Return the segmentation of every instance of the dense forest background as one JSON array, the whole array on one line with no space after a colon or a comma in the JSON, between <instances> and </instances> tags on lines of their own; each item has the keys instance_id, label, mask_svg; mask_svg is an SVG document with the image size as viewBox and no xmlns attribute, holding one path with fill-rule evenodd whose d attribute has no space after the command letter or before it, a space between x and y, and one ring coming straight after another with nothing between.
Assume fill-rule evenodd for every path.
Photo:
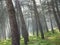
<instances>
[{"instance_id":1,"label":"dense forest background","mask_svg":"<svg viewBox=\"0 0 60 45\"><path fill-rule=\"evenodd\" d=\"M0 45L56 45L60 45L60 35L59 37L60 31L60 0L0 0L0 43L1 41ZM57 42L54 42L55 40ZM53 39L54 41L52 41ZM41 43L42 41L42 44Z\"/></svg>"}]
</instances>

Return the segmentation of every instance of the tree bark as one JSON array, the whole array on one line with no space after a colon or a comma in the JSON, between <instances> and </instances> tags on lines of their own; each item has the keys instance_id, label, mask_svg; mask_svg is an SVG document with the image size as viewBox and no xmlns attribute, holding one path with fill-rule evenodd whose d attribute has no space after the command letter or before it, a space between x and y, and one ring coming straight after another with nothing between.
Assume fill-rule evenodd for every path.
<instances>
[{"instance_id":1,"label":"tree bark","mask_svg":"<svg viewBox=\"0 0 60 45\"><path fill-rule=\"evenodd\" d=\"M14 6L13 8L12 0L4 0L6 1L7 11L8 9L9 18L10 22L11 30L12 41L12 45L20 45L20 35L17 24L16 20Z\"/></svg>"}]
</instances>

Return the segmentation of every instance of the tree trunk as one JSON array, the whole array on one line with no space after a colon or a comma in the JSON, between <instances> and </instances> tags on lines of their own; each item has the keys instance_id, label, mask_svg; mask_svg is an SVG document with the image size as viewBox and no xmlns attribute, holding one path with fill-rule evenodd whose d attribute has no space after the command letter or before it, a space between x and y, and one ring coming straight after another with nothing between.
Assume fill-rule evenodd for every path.
<instances>
[{"instance_id":1,"label":"tree trunk","mask_svg":"<svg viewBox=\"0 0 60 45\"><path fill-rule=\"evenodd\" d=\"M49 16L50 18L51 28L53 34L54 32L52 21L51 17L50 12L51 11L49 6L49 2L47 2L48 8Z\"/></svg>"},{"instance_id":2,"label":"tree trunk","mask_svg":"<svg viewBox=\"0 0 60 45\"><path fill-rule=\"evenodd\" d=\"M37 24L40 30L41 34L41 38L44 39L44 35L42 27L40 20L38 11L37 10L36 4L35 0L32 0L33 2L34 9L36 21L37 21Z\"/></svg>"},{"instance_id":3,"label":"tree trunk","mask_svg":"<svg viewBox=\"0 0 60 45\"><path fill-rule=\"evenodd\" d=\"M29 40L28 36L28 32L25 22L23 15L20 4L18 0L15 1L17 9L17 10L20 15L20 19L22 24L21 28L22 30L22 35L24 38L25 45L27 45L27 43Z\"/></svg>"},{"instance_id":4,"label":"tree trunk","mask_svg":"<svg viewBox=\"0 0 60 45\"><path fill-rule=\"evenodd\" d=\"M8 9L9 18L10 22L11 30L12 41L12 45L20 45L20 37L18 28L15 15L15 11L12 3L12 0L4 0L6 1L7 11Z\"/></svg>"},{"instance_id":5,"label":"tree trunk","mask_svg":"<svg viewBox=\"0 0 60 45\"><path fill-rule=\"evenodd\" d=\"M54 1L52 0L51 0L51 4L53 11L54 16L57 23L57 25L60 32L60 24L58 19L57 16L54 5Z\"/></svg>"},{"instance_id":6,"label":"tree trunk","mask_svg":"<svg viewBox=\"0 0 60 45\"><path fill-rule=\"evenodd\" d=\"M44 19L45 24L47 32L49 32L46 20L45 15L42 15ZM44 7L42 7L42 5L41 0L40 1L41 7L43 14L44 12Z\"/></svg>"},{"instance_id":7,"label":"tree trunk","mask_svg":"<svg viewBox=\"0 0 60 45\"><path fill-rule=\"evenodd\" d=\"M57 0L55 0L56 8L57 9L58 17L60 19L60 12L58 7L58 3ZM60 20L59 21L60 21Z\"/></svg>"}]
</instances>

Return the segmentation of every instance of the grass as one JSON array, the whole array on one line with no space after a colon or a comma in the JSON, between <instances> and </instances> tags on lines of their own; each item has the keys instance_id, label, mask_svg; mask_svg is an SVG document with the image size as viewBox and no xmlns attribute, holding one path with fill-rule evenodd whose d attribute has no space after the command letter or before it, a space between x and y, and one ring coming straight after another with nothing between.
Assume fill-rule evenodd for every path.
<instances>
[{"instance_id":1,"label":"grass","mask_svg":"<svg viewBox=\"0 0 60 45\"><path fill-rule=\"evenodd\" d=\"M60 45L60 32L56 31L55 31L54 35L52 32L45 33L45 39L44 40L39 37L34 36L30 36L29 39L30 39L28 43L28 45ZM4 41L0 41L0 45L11 45L11 40L2 40ZM22 37L21 41L21 45L24 45L24 39Z\"/></svg>"}]
</instances>

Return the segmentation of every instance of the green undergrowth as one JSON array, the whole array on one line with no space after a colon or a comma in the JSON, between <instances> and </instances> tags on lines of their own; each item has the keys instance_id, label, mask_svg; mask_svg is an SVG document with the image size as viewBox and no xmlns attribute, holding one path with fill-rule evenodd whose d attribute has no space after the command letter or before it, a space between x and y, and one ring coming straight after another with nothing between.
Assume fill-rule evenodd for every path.
<instances>
[{"instance_id":1,"label":"green undergrowth","mask_svg":"<svg viewBox=\"0 0 60 45\"><path fill-rule=\"evenodd\" d=\"M52 32L45 33L45 39L41 39L40 37L32 36L29 37L29 40L28 45L60 45L60 32L56 31L55 30L53 34ZM10 39L8 40L4 40L0 41L0 45L11 45L11 40ZM24 45L24 39L22 37L20 41L21 43L21 45Z\"/></svg>"}]
</instances>

